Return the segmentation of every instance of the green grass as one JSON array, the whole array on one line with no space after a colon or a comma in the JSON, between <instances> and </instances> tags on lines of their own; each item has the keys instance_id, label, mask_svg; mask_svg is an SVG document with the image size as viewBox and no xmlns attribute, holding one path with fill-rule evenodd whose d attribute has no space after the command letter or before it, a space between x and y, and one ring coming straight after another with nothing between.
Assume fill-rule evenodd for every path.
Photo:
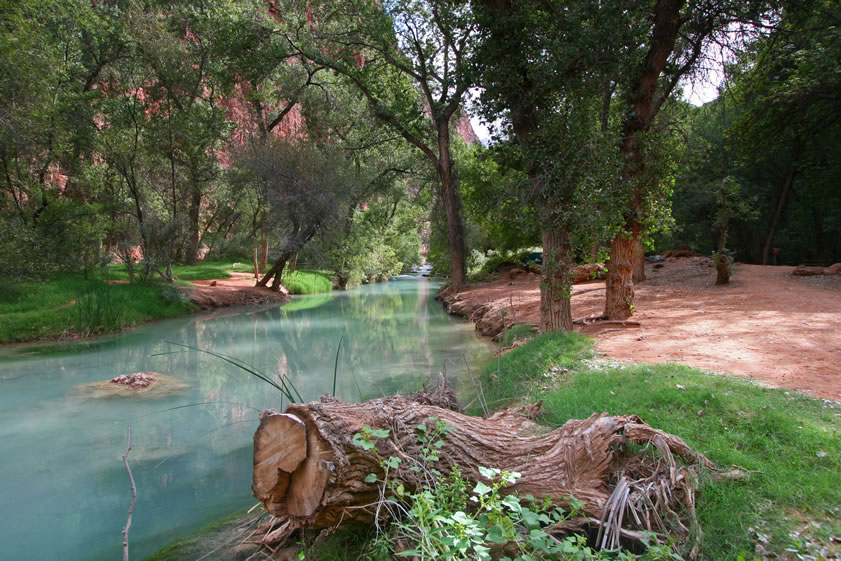
<instances>
[{"instance_id":1,"label":"green grass","mask_svg":"<svg viewBox=\"0 0 841 561\"><path fill-rule=\"evenodd\" d=\"M194 265L173 265L172 269L174 277L180 281L186 281L216 279L227 278L231 276L229 271L247 272L252 271L248 263L237 263L235 268L233 262L229 261L204 261ZM107 267L105 272L100 277L106 280L129 280L129 276L125 264L114 264ZM143 265L137 265L136 270L140 270Z\"/></svg>"},{"instance_id":2,"label":"green grass","mask_svg":"<svg viewBox=\"0 0 841 561\"><path fill-rule=\"evenodd\" d=\"M305 270L299 269L292 273L285 272L282 278L282 284L286 287L290 294L296 295L322 293L328 292L332 291L332 280L329 272L317 270Z\"/></svg>"},{"instance_id":3,"label":"green grass","mask_svg":"<svg viewBox=\"0 0 841 561\"><path fill-rule=\"evenodd\" d=\"M183 289L161 283L141 284L116 284L106 286L104 280L94 277L86 281L80 273L65 273L56 275L44 282L38 283L29 282L16 284L11 290L5 291L0 299L0 343L8 343L52 339L67 335L75 334L79 308L76 302L79 295L96 287L105 287L120 306L122 326L129 326L155 319L175 317L194 310L194 306L189 302Z\"/></svg>"},{"instance_id":4,"label":"green grass","mask_svg":"<svg viewBox=\"0 0 841 561\"><path fill-rule=\"evenodd\" d=\"M515 341L524 341L533 338L536 334L536 327L531 324L518 324L520 325L515 325L505 331L502 338L500 340L500 346L505 347L511 346Z\"/></svg>"},{"instance_id":5,"label":"green grass","mask_svg":"<svg viewBox=\"0 0 841 561\"><path fill-rule=\"evenodd\" d=\"M702 559L736 559L741 552L752 560L757 539L767 552L796 560L795 553L817 555L821 544L830 544L830 537L841 534L841 406L791 392L765 388L745 380L670 364L621 366L609 366L586 360L591 354L591 343L581 335L545 334L503 356L498 366L495 360L484 368L485 393L493 408L517 401L535 401L542 398L546 412L540 422L555 427L572 418L586 418L594 412L638 415L648 424L679 436L723 468L737 466L750 472L748 481L704 481L698 501L698 516L705 534L701 555Z\"/></svg>"}]
</instances>

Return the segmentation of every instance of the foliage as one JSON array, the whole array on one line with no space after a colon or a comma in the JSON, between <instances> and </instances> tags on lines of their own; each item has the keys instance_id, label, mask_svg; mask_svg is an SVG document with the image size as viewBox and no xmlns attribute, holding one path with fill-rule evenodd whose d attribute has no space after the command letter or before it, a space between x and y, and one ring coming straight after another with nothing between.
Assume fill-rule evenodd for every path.
<instances>
[{"instance_id":1,"label":"foliage","mask_svg":"<svg viewBox=\"0 0 841 561\"><path fill-rule=\"evenodd\" d=\"M286 287L290 294L300 295L309 294L324 293L332 291L333 284L327 271L323 271L297 269L293 272L288 272L284 275L282 280L284 287Z\"/></svg>"},{"instance_id":2,"label":"foliage","mask_svg":"<svg viewBox=\"0 0 841 561\"><path fill-rule=\"evenodd\" d=\"M634 559L665 559L682 560L667 547L653 544L642 557L621 551L599 552L588 547L585 536L575 535L558 538L551 535L551 526L578 516L583 505L573 497L568 498L573 509L568 512L556 506L547 498L540 500L530 495L522 497L504 491L520 477L519 473L502 471L494 468L478 467L482 480L474 482L467 481L456 464L444 475L436 469L448 427L441 420L430 417L427 422L416 427L418 441L421 446L419 457L407 459L412 465L407 469L419 475L422 483L413 491L406 489L403 483L389 475L406 460L396 456L380 457L376 444L377 439L390 437L390 430L374 430L366 426L353 436L353 444L373 454L378 461L383 474L380 480L375 472L367 475L365 482L382 484L381 507L386 508L394 518L387 533L382 529L374 544L366 546L366 550L425 560L441 559L489 561L493 558L503 561Z\"/></svg>"},{"instance_id":3,"label":"foliage","mask_svg":"<svg viewBox=\"0 0 841 561\"><path fill-rule=\"evenodd\" d=\"M507 266L528 267L528 262L529 258L534 252L533 247L516 251L500 251L490 250L486 255L478 254L473 260L475 266L471 271L471 281L478 282L492 278L499 270L502 266Z\"/></svg>"},{"instance_id":4,"label":"foliage","mask_svg":"<svg viewBox=\"0 0 841 561\"><path fill-rule=\"evenodd\" d=\"M100 333L142 323L154 319L171 318L194 310L194 306L182 296L186 289L160 283L107 285L96 275L91 275L87 281L81 273L55 273L44 281L14 281L9 291L0 291L0 343L55 339ZM82 306L75 301L81 296Z\"/></svg>"}]
</instances>

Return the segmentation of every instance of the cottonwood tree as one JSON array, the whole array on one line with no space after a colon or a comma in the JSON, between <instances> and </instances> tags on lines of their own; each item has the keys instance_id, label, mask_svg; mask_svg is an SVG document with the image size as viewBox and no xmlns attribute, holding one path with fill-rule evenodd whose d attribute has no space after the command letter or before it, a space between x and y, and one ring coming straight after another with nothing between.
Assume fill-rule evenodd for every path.
<instances>
[{"instance_id":1,"label":"cottonwood tree","mask_svg":"<svg viewBox=\"0 0 841 561\"><path fill-rule=\"evenodd\" d=\"M291 45L309 60L345 76L367 100L375 117L420 151L435 168L439 184L439 193L446 213L452 289L457 290L465 283L465 239L458 185L451 142L452 128L461 113L466 94L472 83L468 67L475 27L466 2L446 2L434 0L383 3L370 0L356 0L339 3L289 1L284 16L284 30Z\"/></svg>"},{"instance_id":2,"label":"cottonwood tree","mask_svg":"<svg viewBox=\"0 0 841 561\"><path fill-rule=\"evenodd\" d=\"M751 171L750 178L764 200L763 222L765 226L757 253L762 264L768 264L772 247L784 240L789 247L789 253L804 253L825 259L841 254L837 243L838 235L837 189L829 187L838 183L840 161L836 147L841 136L841 79L837 70L837 62L841 52L841 12L832 4L810 1L788 5L774 31L755 44L732 69L730 97L736 105L737 115L729 134L738 142L734 148L743 166ZM786 237L778 235L791 213L789 207L795 207L800 224L789 223Z\"/></svg>"},{"instance_id":3,"label":"cottonwood tree","mask_svg":"<svg viewBox=\"0 0 841 561\"><path fill-rule=\"evenodd\" d=\"M359 177L354 173L351 162L336 150L303 143L294 144L281 140L276 140L250 150L241 160L239 165L250 171L255 184L263 193L269 205L268 228L278 241L279 252L274 264L256 284L276 291L280 289L283 272L296 255L310 243L316 235L336 222L345 211L348 203L362 187Z\"/></svg>"},{"instance_id":4,"label":"cottonwood tree","mask_svg":"<svg viewBox=\"0 0 841 561\"><path fill-rule=\"evenodd\" d=\"M102 237L102 229L90 226L99 212L100 187L86 176L95 139L95 107L102 94L96 87L107 67L123 55L126 40L119 23L119 10L109 5L93 5L82 0L63 2L35 2L25 0L5 5L0 13L0 25L4 31L0 36L0 270L13 274L39 274L56 269L88 268L92 251L97 250Z\"/></svg>"},{"instance_id":5,"label":"cottonwood tree","mask_svg":"<svg viewBox=\"0 0 841 561\"><path fill-rule=\"evenodd\" d=\"M736 0L656 0L638 6L635 13L639 19L636 28L644 31L627 44L623 58L627 70L621 74L617 91L624 106L619 148L623 164L619 177L627 200L623 224L610 243L604 315L610 319L625 319L633 313L634 287L633 274L634 264L644 258L640 243L646 212L647 191L650 186L646 172L646 137L652 134L652 127L665 104L674 94L681 80L696 70L710 42L729 43L734 47L760 32L773 17L766 13L766 3Z\"/></svg>"},{"instance_id":6,"label":"cottonwood tree","mask_svg":"<svg viewBox=\"0 0 841 561\"><path fill-rule=\"evenodd\" d=\"M615 165L608 139L607 110L599 94L610 85L620 33L608 34L607 29L624 29L592 17L601 13L598 7L584 2L572 6L490 0L476 3L475 10L482 29L482 41L475 62L485 88L482 98L488 118L500 113L504 118L504 133L515 140L520 150L528 180L523 187L525 198L536 211L540 225L543 253L541 292L541 331L572 330L570 301L573 238L598 227L610 210L611 186ZM601 6L605 14L622 14L620 3Z\"/></svg>"}]
</instances>

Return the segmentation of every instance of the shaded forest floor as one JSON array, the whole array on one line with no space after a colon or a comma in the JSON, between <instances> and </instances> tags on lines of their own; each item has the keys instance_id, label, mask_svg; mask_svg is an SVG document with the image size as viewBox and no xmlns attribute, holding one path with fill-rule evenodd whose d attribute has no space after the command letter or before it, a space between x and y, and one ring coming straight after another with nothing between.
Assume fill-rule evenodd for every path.
<instances>
[{"instance_id":1,"label":"shaded forest floor","mask_svg":"<svg viewBox=\"0 0 841 561\"><path fill-rule=\"evenodd\" d=\"M791 274L793 267L780 266L738 265L729 285L715 287L715 271L706 257L668 259L659 266L646 264L646 281L637 285L634 319L641 327L625 328L608 325L577 325L576 329L596 337L598 352L616 361L655 363L669 362L748 377L770 386L792 389L825 399L840 400L841 385L841 276L796 277ZM511 279L504 273L499 280L470 286L460 293L461 299L498 310L506 309L514 323L539 323L539 276L532 274ZM592 281L574 285L572 301L573 318L578 319L601 314L604 303L604 281Z\"/></svg>"}]
</instances>

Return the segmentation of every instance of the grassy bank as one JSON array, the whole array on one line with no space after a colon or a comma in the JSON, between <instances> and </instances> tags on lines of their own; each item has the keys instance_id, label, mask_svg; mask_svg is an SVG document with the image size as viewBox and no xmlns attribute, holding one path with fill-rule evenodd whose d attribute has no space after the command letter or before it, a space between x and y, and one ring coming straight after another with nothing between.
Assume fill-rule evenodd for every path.
<instances>
[{"instance_id":1,"label":"grassy bank","mask_svg":"<svg viewBox=\"0 0 841 561\"><path fill-rule=\"evenodd\" d=\"M79 274L62 274L41 283L18 283L0 299L0 343L6 343L58 339L63 337L86 336L115 331L123 327L139 324L154 319L175 317L195 309L188 299L188 289L181 287L159 283L149 284L109 284L100 278L85 279Z\"/></svg>"},{"instance_id":2,"label":"grassy bank","mask_svg":"<svg viewBox=\"0 0 841 561\"><path fill-rule=\"evenodd\" d=\"M196 310L189 300L189 281L230 277L231 261L219 262L204 262L194 266L173 266L173 274L178 282L170 284L154 277L146 283L126 284L130 277L124 265L113 265L89 275L88 280L80 273L58 273L39 281L4 282L0 295L0 343L9 343L86 336L116 331L124 327L140 324L151 320L175 317ZM125 281L113 284L109 281Z\"/></svg>"},{"instance_id":3,"label":"grassy bank","mask_svg":"<svg viewBox=\"0 0 841 561\"><path fill-rule=\"evenodd\" d=\"M156 319L172 318L196 310L189 300L189 281L228 278L231 271L249 272L248 265L219 261L201 263L192 266L184 265L172 266L176 283L170 284L154 277L145 283L128 284L129 276L125 264L112 265L85 278L81 273L59 273L39 281L4 281L0 289L0 344L90 336L110 332ZM301 270L283 276L283 282L292 294L326 293L332 290L331 278L327 272L314 270Z\"/></svg>"},{"instance_id":4,"label":"grassy bank","mask_svg":"<svg viewBox=\"0 0 841 561\"><path fill-rule=\"evenodd\" d=\"M290 273L287 270L282 277L282 284L286 287L290 294L297 295L323 293L332 292L333 286L330 272L318 270L304 270L300 269Z\"/></svg>"},{"instance_id":5,"label":"grassy bank","mask_svg":"<svg viewBox=\"0 0 841 561\"><path fill-rule=\"evenodd\" d=\"M749 481L704 481L698 501L698 513L704 536L701 558L710 560L737 559L742 552L749 560L758 555L791 559L820 558L841 552L841 544L830 539L841 535L841 406L783 390L765 388L743 379L709 374L699 370L671 364L624 366L591 360L591 341L582 335L540 335L528 343L505 354L500 361L487 365L483 372L485 393L493 409L515 402L544 400L545 415L539 421L554 428L573 418L585 418L595 412L639 415L646 423L679 436L725 469L735 465L749 473Z\"/></svg>"}]
</instances>

